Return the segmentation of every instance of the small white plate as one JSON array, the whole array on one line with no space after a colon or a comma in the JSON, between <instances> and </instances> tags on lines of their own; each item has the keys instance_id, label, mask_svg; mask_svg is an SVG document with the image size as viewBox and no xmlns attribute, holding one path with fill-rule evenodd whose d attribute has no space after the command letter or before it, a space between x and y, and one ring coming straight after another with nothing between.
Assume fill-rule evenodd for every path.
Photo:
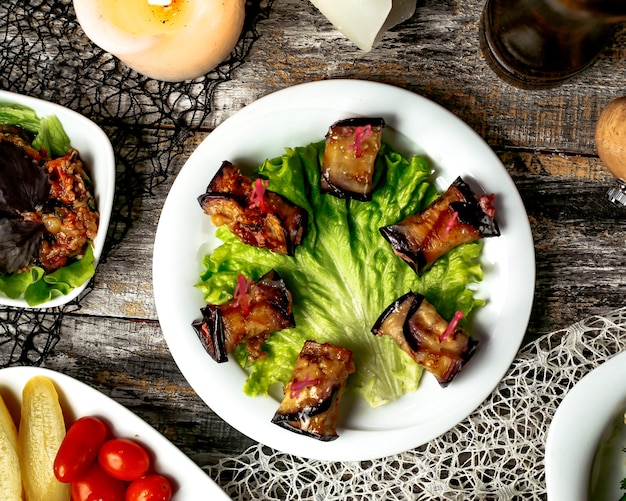
<instances>
[{"instance_id":1,"label":"small white plate","mask_svg":"<svg viewBox=\"0 0 626 501\"><path fill-rule=\"evenodd\" d=\"M548 430L545 459L547 492L549 501L618 501L625 492L620 489L620 480L626 477L626 454L622 450L626 445L626 425L623 420L626 409L626 387L623 383L626 379L626 351L616 355L583 377L568 393L559 406Z\"/></svg>"},{"instance_id":2,"label":"small white plate","mask_svg":"<svg viewBox=\"0 0 626 501\"><path fill-rule=\"evenodd\" d=\"M99 215L99 229L93 243L94 251L94 264L96 268L104 246L113 204L115 189L115 159L112 146L107 136L102 129L89 119L65 107L46 101L6 91L0 90L0 104L17 104L27 106L34 110L40 118L56 115L70 139L72 147L78 150L82 159L93 182L96 205ZM46 308L60 306L78 297L88 284L89 280L81 286L75 288L66 295L59 295L44 303L36 306L30 306L23 298L13 299L7 297L0 293L0 304L28 308Z\"/></svg>"},{"instance_id":3,"label":"small white plate","mask_svg":"<svg viewBox=\"0 0 626 501\"><path fill-rule=\"evenodd\" d=\"M80 417L91 415L99 417L107 423L114 436L133 439L146 446L154 458L154 469L169 478L173 485L173 501L197 501L199 492L206 499L225 500L230 499L205 472L162 435L132 412L105 395L83 383L66 375L48 369L29 367L12 367L0 370L0 394L9 408L14 418L18 422L23 388L27 381L36 375L46 376L52 380L58 393L66 421L72 422Z\"/></svg>"},{"instance_id":4,"label":"small white plate","mask_svg":"<svg viewBox=\"0 0 626 501\"><path fill-rule=\"evenodd\" d=\"M465 418L491 393L511 364L525 333L533 300L535 270L534 249L527 215L516 187L498 158L477 134L451 113L433 102L408 91L384 84L351 80L329 80L295 86L267 96L249 105L218 126L194 152L178 175L166 200L156 234L153 264L154 291L159 319L170 350L182 373L208 406L236 429L256 440L279 450L300 456L328 460L365 460L398 453L419 446L445 432ZM242 165L258 165L265 159L283 155L285 147L303 146L322 139L333 121L357 115L383 117L386 123L385 140L404 154L423 154L430 158L436 170L438 187L443 190L459 175L480 184L486 193L495 193L501 236L485 240L482 258L485 276L476 293L489 302L474 318L472 330L481 340L477 352L471 362L447 388L441 388L430 374L425 374L418 390L387 405L372 409L359 399L343 418L338 440L322 442L290 432L270 422L280 402L270 397L248 397L242 391L246 373L233 361L216 364L205 351L191 325L204 305L201 292L193 286L199 281L202 259L207 247L215 244L214 229L197 201L224 159Z\"/></svg>"}]
</instances>

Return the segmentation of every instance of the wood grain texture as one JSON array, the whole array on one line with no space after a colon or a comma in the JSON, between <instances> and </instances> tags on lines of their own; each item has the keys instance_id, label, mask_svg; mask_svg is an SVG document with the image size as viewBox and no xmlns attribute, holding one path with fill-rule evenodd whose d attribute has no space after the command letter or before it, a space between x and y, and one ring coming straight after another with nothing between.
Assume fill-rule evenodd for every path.
<instances>
[{"instance_id":1,"label":"wood grain texture","mask_svg":"<svg viewBox=\"0 0 626 501\"><path fill-rule=\"evenodd\" d=\"M512 177L525 203L534 238L537 280L535 300L525 341L626 304L626 280L624 250L626 243L626 211L610 206L604 194L613 181L596 156L593 131L600 112L609 101L626 93L626 28L619 26L611 44L588 71L565 85L546 91L522 91L503 82L488 68L479 46L478 29L483 0L420 0L414 17L390 31L370 53L357 50L306 0L276 0L270 17L257 25L259 36L244 64L233 71L232 80L218 84L210 115L191 132L180 155L167 155L172 128L151 114L153 109L147 92L135 88L126 108L102 109L99 105L108 89L99 85L102 69L118 63L106 55L92 67L83 68L87 95L74 88L67 92L58 66L65 57L53 47L42 47L41 65L54 64L56 76L45 89L27 88L23 90L86 111L113 136L116 126L133 126L149 146L131 167L139 183L148 185L143 196L130 208L132 227L97 270L93 291L86 296L78 313L65 315L63 335L45 366L64 372L104 392L149 422L200 465L240 452L252 442L214 415L187 384L168 351L159 326L152 290L152 251L161 209L175 177L198 144L220 123L256 99L289 86L322 79L350 78L383 82L409 89L445 107L464 121L493 148ZM69 35L87 56L93 50L79 30ZM147 183L140 177L162 165L168 173ZM0 34L0 43L10 43L15 33ZM133 123L135 107L144 111L137 123ZM62 71L78 71L69 65Z\"/></svg>"},{"instance_id":2,"label":"wood grain texture","mask_svg":"<svg viewBox=\"0 0 626 501\"><path fill-rule=\"evenodd\" d=\"M99 316L95 317L69 317L64 320L64 333L53 354L46 362L46 367L69 375L106 394L138 415L169 439L200 465L206 465L210 460L241 453L252 441L228 425L210 410L187 383L170 354L157 322L152 321L124 320Z\"/></svg>"}]
</instances>

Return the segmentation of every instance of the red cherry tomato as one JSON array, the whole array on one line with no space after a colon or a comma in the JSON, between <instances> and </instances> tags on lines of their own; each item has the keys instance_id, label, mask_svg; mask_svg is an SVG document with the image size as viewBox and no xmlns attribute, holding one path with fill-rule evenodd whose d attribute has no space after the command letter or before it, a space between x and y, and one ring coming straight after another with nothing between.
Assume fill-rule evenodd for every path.
<instances>
[{"instance_id":1,"label":"red cherry tomato","mask_svg":"<svg viewBox=\"0 0 626 501\"><path fill-rule=\"evenodd\" d=\"M125 501L126 483L111 477L104 471L97 461L94 461L88 469L79 480L71 483L71 497L72 501Z\"/></svg>"},{"instance_id":2,"label":"red cherry tomato","mask_svg":"<svg viewBox=\"0 0 626 501\"><path fill-rule=\"evenodd\" d=\"M107 428L104 422L93 416L86 416L80 418L70 426L60 446L54 461L54 474L59 481L68 483L77 480L87 469L95 459L101 446L105 442L107 435Z\"/></svg>"},{"instance_id":3,"label":"red cherry tomato","mask_svg":"<svg viewBox=\"0 0 626 501\"><path fill-rule=\"evenodd\" d=\"M145 448L135 441L123 438L114 438L107 441L102 445L98 454L98 460L104 471L112 477L120 480L129 481L135 480L145 475L149 469L150 463L149 455Z\"/></svg>"},{"instance_id":4,"label":"red cherry tomato","mask_svg":"<svg viewBox=\"0 0 626 501\"><path fill-rule=\"evenodd\" d=\"M151 474L131 482L127 488L125 501L170 501L172 494L172 490L171 485L168 479L162 475L158 474Z\"/></svg>"}]
</instances>

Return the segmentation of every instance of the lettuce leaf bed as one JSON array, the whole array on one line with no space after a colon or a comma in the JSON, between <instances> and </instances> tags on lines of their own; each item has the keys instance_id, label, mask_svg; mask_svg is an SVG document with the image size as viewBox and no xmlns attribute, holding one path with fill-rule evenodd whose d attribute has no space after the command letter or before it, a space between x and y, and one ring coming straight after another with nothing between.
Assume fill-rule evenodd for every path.
<instances>
[{"instance_id":1,"label":"lettuce leaf bed","mask_svg":"<svg viewBox=\"0 0 626 501\"><path fill-rule=\"evenodd\" d=\"M43 268L34 265L24 272L0 274L0 292L10 299L23 298L30 307L40 305L60 295L66 295L77 287L83 284L95 274L93 247L88 244L84 256L68 265L46 274ZM51 159L66 155L71 146L70 140L58 118L54 116L40 118L32 108L12 103L0 103L0 125L11 126L18 126L30 133L33 138L31 145L39 151L45 150ZM13 223L18 220L12 215L8 217L0 211L0 261L7 262L16 259L16 254L24 253L29 256L33 254L28 238L28 226L20 232L16 231L20 228ZM1 172L0 187L0 201L5 210L15 208L22 202L16 198L16 183L21 179L27 180L20 185L21 198L33 198L32 192L37 186L31 186L35 181L21 165L13 165L13 172L6 168ZM28 168L36 168L30 163Z\"/></svg>"},{"instance_id":2,"label":"lettuce leaf bed","mask_svg":"<svg viewBox=\"0 0 626 501\"><path fill-rule=\"evenodd\" d=\"M84 255L81 259L73 262L50 273L46 274L43 268L34 266L22 273L0 275L0 289L8 298L15 299L22 297L31 306L40 305L60 295L66 295L74 289L89 280L95 273L93 247L88 245Z\"/></svg>"},{"instance_id":3,"label":"lettuce leaf bed","mask_svg":"<svg viewBox=\"0 0 626 501\"><path fill-rule=\"evenodd\" d=\"M293 296L293 310L296 326L271 335L262 346L268 355L264 360L251 363L240 346L232 353L248 374L243 391L250 396L267 394L274 383L286 383L290 378L295 360L304 342L309 339L337 344L353 351L356 371L349 380L349 387L358 393L373 407L385 404L417 389L423 370L387 336L377 337L371 333L372 326L386 307L404 293L412 290L424 295L448 321L457 310L463 311L465 323L473 309L484 304L468 286L483 279L480 263L481 242L462 245L438 260L432 268L420 277L395 254L379 232L379 228L421 211L438 196L427 160L419 156L407 158L383 144L377 159L375 186L372 200L367 202L339 199L319 191L319 180L324 140L302 147L290 148L280 157L267 160L256 169L257 174L269 180L268 189L282 195L309 212L309 224L304 239L292 258L244 244L225 227L218 227L216 234L222 243L203 260L204 271L197 286L202 290L206 302L220 304L230 299L239 274L257 280L270 269L275 269L282 277Z\"/></svg>"},{"instance_id":4,"label":"lettuce leaf bed","mask_svg":"<svg viewBox=\"0 0 626 501\"><path fill-rule=\"evenodd\" d=\"M44 149L52 159L65 155L70 150L70 140L58 118L54 115L40 118L34 110L26 106L13 103L0 103L0 125L19 126L34 135L32 146L38 150Z\"/></svg>"}]
</instances>

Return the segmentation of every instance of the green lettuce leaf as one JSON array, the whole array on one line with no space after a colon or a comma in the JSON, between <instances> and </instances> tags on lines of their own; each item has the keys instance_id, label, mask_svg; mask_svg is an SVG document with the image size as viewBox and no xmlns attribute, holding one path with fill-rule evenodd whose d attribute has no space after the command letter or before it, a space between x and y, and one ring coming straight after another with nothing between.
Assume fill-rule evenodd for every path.
<instances>
[{"instance_id":1,"label":"green lettuce leaf","mask_svg":"<svg viewBox=\"0 0 626 501\"><path fill-rule=\"evenodd\" d=\"M378 230L382 226L394 223L425 208L438 195L431 179L431 168L424 158L417 156L406 158L383 143L378 159L373 199L368 202L341 199L321 193L319 189L320 162L323 154L324 141L288 150L280 157L267 160L257 168L257 173L269 180L269 188L309 211L309 225L304 239L292 258L244 244L224 227L218 228L216 235L223 243L203 259L204 271L198 284L207 302L219 304L230 299L239 273L256 280L272 268L282 276L293 297L293 310L296 326L271 335L262 346L268 355L264 360L251 363L240 346L233 354L249 374L243 390L249 395L266 395L274 383L286 383L291 376L295 360L304 342L308 339L337 344L353 351L357 371L349 380L349 387L358 393L374 408L417 389L423 370L387 336L377 337L371 333L372 326L386 307L409 289L421 293L449 320L458 309L465 313L464 323L474 308L483 304L466 286L483 278L479 262L481 244L469 244L456 248L420 278L406 263L396 256Z\"/></svg>"},{"instance_id":2,"label":"green lettuce leaf","mask_svg":"<svg viewBox=\"0 0 626 501\"><path fill-rule=\"evenodd\" d=\"M88 245L85 254L82 258L47 275L41 267L33 266L23 273L0 274L0 292L12 299L23 297L30 306L40 305L59 295L65 295L91 278L95 272L93 249L91 245ZM49 156L53 158L65 155L71 147L70 140L58 118L54 116L40 118L34 110L26 106L13 103L0 103L0 125L18 126L32 134L34 138L32 146L37 149L45 149ZM10 198L2 194L3 189L0 185L0 196L6 205ZM17 193L11 192L11 197L15 197ZM8 187L14 180L5 183Z\"/></svg>"},{"instance_id":3,"label":"green lettuce leaf","mask_svg":"<svg viewBox=\"0 0 626 501\"><path fill-rule=\"evenodd\" d=\"M0 103L0 124L11 126L19 126L31 133L36 135L39 131L41 126L41 121L34 110L26 106L13 103Z\"/></svg>"},{"instance_id":4,"label":"green lettuce leaf","mask_svg":"<svg viewBox=\"0 0 626 501\"><path fill-rule=\"evenodd\" d=\"M22 273L0 275L0 291L10 298L15 299L23 296L28 305L35 306L42 304L60 295L65 295L84 283L93 276L95 272L93 248L89 244L82 258L47 275L41 267L34 266Z\"/></svg>"},{"instance_id":5,"label":"green lettuce leaf","mask_svg":"<svg viewBox=\"0 0 626 501\"><path fill-rule=\"evenodd\" d=\"M65 132L61 123L56 116L49 116L41 119L41 127L37 135L33 141L32 145L39 150L45 149L48 153L51 158L61 157L66 154L70 148L70 140Z\"/></svg>"},{"instance_id":6,"label":"green lettuce leaf","mask_svg":"<svg viewBox=\"0 0 626 501\"><path fill-rule=\"evenodd\" d=\"M65 155L70 150L70 140L58 118L55 115L41 118L37 116L36 112L30 108L22 105L14 104L0 103L0 125L19 126L36 136L31 145L39 150L44 149L52 159Z\"/></svg>"},{"instance_id":7,"label":"green lettuce leaf","mask_svg":"<svg viewBox=\"0 0 626 501\"><path fill-rule=\"evenodd\" d=\"M30 285L37 282L43 278L44 270L39 267L31 267L29 270L19 273L0 275L0 289L8 298L15 299L21 297Z\"/></svg>"}]
</instances>

